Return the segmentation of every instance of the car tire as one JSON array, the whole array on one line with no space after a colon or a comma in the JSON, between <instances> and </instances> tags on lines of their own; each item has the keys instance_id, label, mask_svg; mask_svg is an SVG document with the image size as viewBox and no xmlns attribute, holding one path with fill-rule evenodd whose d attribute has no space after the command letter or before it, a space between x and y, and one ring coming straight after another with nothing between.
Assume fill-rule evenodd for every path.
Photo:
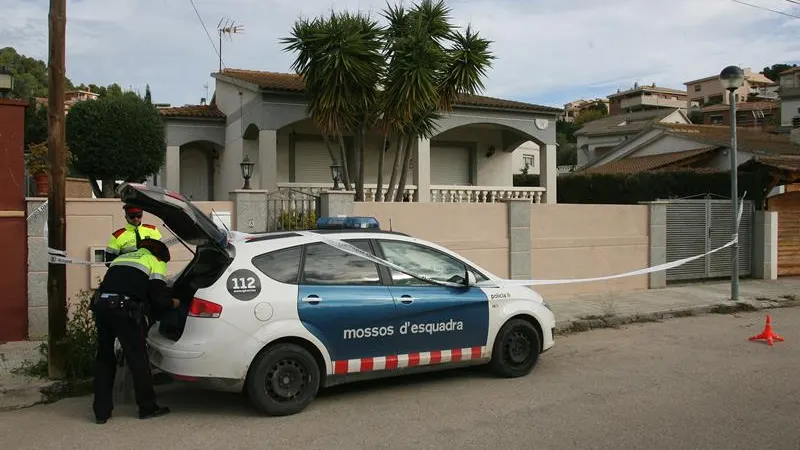
<instances>
[{"instance_id":1,"label":"car tire","mask_svg":"<svg viewBox=\"0 0 800 450\"><path fill-rule=\"evenodd\" d=\"M294 344L278 344L262 353L257 357L253 364L253 370L247 382L248 395L252 403L261 411L271 416L284 416L298 413L305 409L315 398L320 386L320 369L318 363L311 353L302 347Z\"/></svg>"},{"instance_id":2,"label":"car tire","mask_svg":"<svg viewBox=\"0 0 800 450\"><path fill-rule=\"evenodd\" d=\"M539 334L531 323L522 319L514 319L505 323L498 333L493 346L492 358L489 365L492 372L499 376L510 378L525 376L531 372L538 361L541 347Z\"/></svg>"}]
</instances>

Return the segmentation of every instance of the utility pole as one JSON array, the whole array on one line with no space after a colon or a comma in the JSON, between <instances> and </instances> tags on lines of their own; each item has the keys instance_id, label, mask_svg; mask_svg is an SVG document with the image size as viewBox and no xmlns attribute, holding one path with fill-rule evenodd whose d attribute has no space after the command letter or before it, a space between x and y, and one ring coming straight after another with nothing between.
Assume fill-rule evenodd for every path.
<instances>
[{"instance_id":1,"label":"utility pole","mask_svg":"<svg viewBox=\"0 0 800 450\"><path fill-rule=\"evenodd\" d=\"M48 198L48 247L57 250L66 251L65 190L65 136L64 101L66 0L50 0L49 21L48 99L48 141L50 172L50 192ZM66 374L67 352L65 347L67 310L66 305L66 264L48 264L48 365L49 377L57 379L64 378Z\"/></svg>"}]
</instances>

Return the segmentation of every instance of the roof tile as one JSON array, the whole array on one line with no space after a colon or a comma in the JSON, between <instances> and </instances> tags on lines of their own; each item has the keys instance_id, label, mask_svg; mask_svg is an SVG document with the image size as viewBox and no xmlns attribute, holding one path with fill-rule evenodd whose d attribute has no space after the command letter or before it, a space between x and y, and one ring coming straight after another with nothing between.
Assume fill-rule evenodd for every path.
<instances>
[{"instance_id":1,"label":"roof tile","mask_svg":"<svg viewBox=\"0 0 800 450\"><path fill-rule=\"evenodd\" d=\"M301 76L296 74L226 68L217 74L256 85L263 89L279 91L300 93L305 91L305 85ZM558 113L563 109L527 103L477 95L461 95L457 104L463 106L472 106L543 112Z\"/></svg>"},{"instance_id":2,"label":"roof tile","mask_svg":"<svg viewBox=\"0 0 800 450\"><path fill-rule=\"evenodd\" d=\"M760 130L741 127L737 129L737 149L758 154L776 155L783 154L800 154L800 145L791 143L789 135L768 133ZM730 126L701 125L661 124L654 125L664 129L669 133L677 136L681 136L708 145L730 147Z\"/></svg>"},{"instance_id":3,"label":"roof tile","mask_svg":"<svg viewBox=\"0 0 800 450\"><path fill-rule=\"evenodd\" d=\"M159 108L160 114L165 117L176 117L199 118L226 118L225 114L218 109L216 105L212 104L210 105L188 105L177 107L171 107Z\"/></svg>"},{"instance_id":4,"label":"roof tile","mask_svg":"<svg viewBox=\"0 0 800 450\"><path fill-rule=\"evenodd\" d=\"M710 153L715 150L718 146L711 146L685 151L636 157L623 158L598 166L579 171L578 174L629 174L660 169L667 168L689 162L693 158Z\"/></svg>"}]
</instances>

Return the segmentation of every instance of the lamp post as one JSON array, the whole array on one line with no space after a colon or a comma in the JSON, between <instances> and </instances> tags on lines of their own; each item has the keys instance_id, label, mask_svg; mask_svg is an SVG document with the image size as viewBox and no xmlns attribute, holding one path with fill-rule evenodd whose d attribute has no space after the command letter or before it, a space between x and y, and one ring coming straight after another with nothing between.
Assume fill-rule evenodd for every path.
<instances>
[{"instance_id":1,"label":"lamp post","mask_svg":"<svg viewBox=\"0 0 800 450\"><path fill-rule=\"evenodd\" d=\"M721 72L719 78L723 88L729 91L730 113L731 146L730 150L731 186L732 216L732 236L736 241L733 246L732 251L731 296L731 301L738 301L739 285L739 275L738 258L739 254L738 233L738 177L736 119L736 91L742 86L744 79L744 73L742 69L736 66L727 66Z\"/></svg>"},{"instance_id":2,"label":"lamp post","mask_svg":"<svg viewBox=\"0 0 800 450\"><path fill-rule=\"evenodd\" d=\"M14 77L12 73L8 68L4 66L0 66L0 98L7 98L10 94L14 87Z\"/></svg>"},{"instance_id":3,"label":"lamp post","mask_svg":"<svg viewBox=\"0 0 800 450\"><path fill-rule=\"evenodd\" d=\"M334 183L333 190L340 190L339 183L341 179L341 170L342 168L338 161L334 161L332 165L330 166L331 174Z\"/></svg>"},{"instance_id":4,"label":"lamp post","mask_svg":"<svg viewBox=\"0 0 800 450\"><path fill-rule=\"evenodd\" d=\"M255 163L250 160L248 156L246 155L240 164L242 175L245 181L244 182L243 190L251 190L250 183L250 179L252 176Z\"/></svg>"}]
</instances>

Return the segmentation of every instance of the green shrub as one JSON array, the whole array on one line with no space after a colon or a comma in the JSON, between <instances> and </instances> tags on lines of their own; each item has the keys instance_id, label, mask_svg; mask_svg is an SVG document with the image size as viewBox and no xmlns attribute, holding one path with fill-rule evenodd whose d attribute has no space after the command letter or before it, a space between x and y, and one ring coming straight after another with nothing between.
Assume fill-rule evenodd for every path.
<instances>
[{"instance_id":1,"label":"green shrub","mask_svg":"<svg viewBox=\"0 0 800 450\"><path fill-rule=\"evenodd\" d=\"M92 291L80 291L73 305L74 312L68 315L65 343L64 344L67 355L66 378L72 381L85 379L92 376L95 358L97 337L93 315L90 309ZM48 378L48 346L46 340L39 348L42 359L35 362L27 361L22 367L13 370L14 372L42 378Z\"/></svg>"},{"instance_id":2,"label":"green shrub","mask_svg":"<svg viewBox=\"0 0 800 450\"><path fill-rule=\"evenodd\" d=\"M652 171L633 174L567 174L557 177L557 203L608 204L635 204L639 202L666 199L697 197L708 195L730 198L730 176L728 171L685 170ZM746 191L748 200L753 200L757 209L762 209L768 187L765 175L759 172L740 172L738 178L738 192L740 197ZM514 178L514 186L539 186L539 175L516 174Z\"/></svg>"},{"instance_id":3,"label":"green shrub","mask_svg":"<svg viewBox=\"0 0 800 450\"><path fill-rule=\"evenodd\" d=\"M316 226L316 219L317 221L316 213L312 211L305 213L294 211L288 211L281 213L277 220L277 228L280 230L305 230L314 229Z\"/></svg>"}]
</instances>

